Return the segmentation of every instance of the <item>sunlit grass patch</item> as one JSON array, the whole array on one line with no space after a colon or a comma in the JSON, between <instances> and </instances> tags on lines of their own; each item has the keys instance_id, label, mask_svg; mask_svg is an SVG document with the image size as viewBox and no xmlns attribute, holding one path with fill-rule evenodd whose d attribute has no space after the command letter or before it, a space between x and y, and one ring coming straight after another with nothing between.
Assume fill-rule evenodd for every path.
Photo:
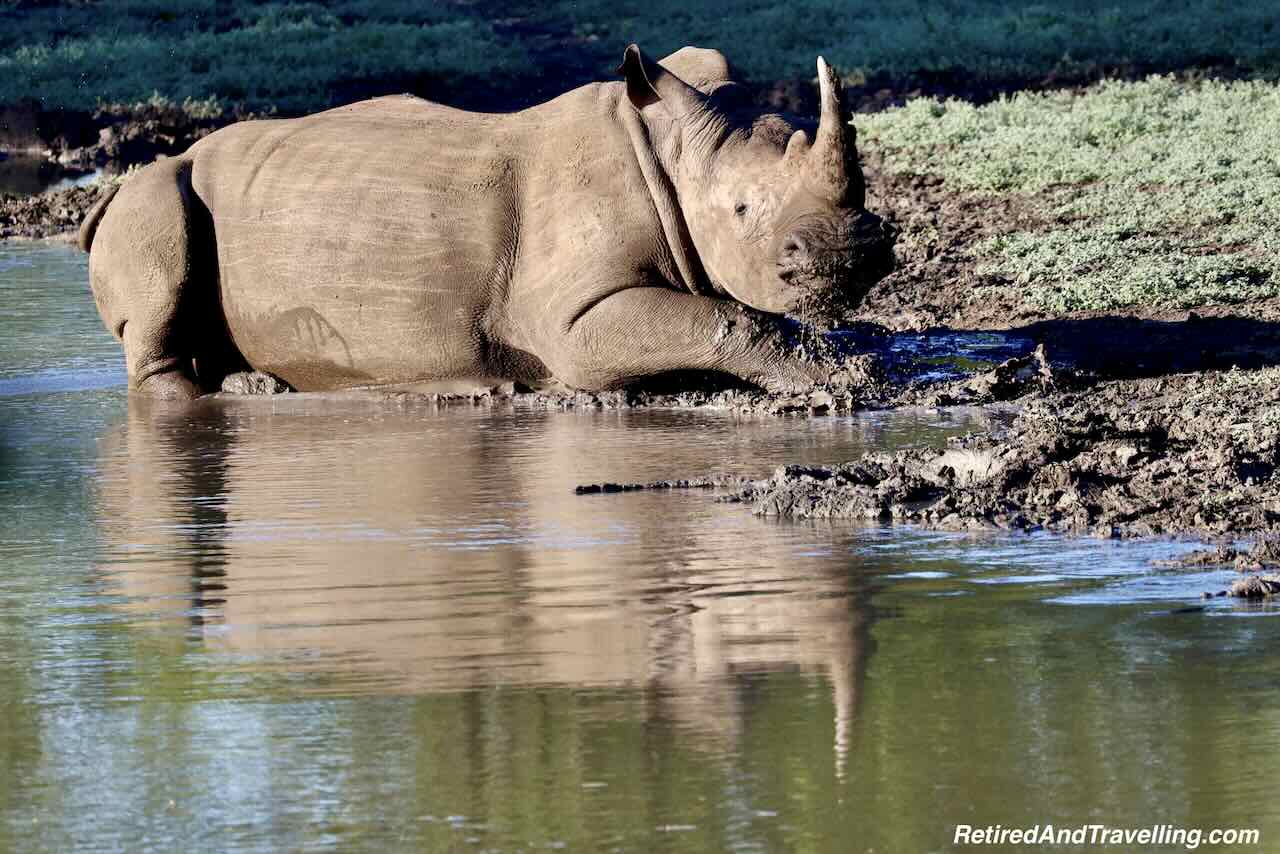
<instances>
[{"instance_id":1,"label":"sunlit grass patch","mask_svg":"<svg viewBox=\"0 0 1280 854\"><path fill-rule=\"evenodd\" d=\"M987 271L1023 290L1030 304L1052 312L1132 306L1177 307L1243 302L1280 295L1280 85L1260 81L1183 83L1162 76L1135 83L1107 82L1084 93L1022 94L980 107L957 101L916 100L899 110L858 118L862 138L884 152L886 165L892 171L942 175L949 188L985 194L1016 193L1031 197L1044 222L1040 227L993 238L974 248Z\"/></svg>"}]
</instances>

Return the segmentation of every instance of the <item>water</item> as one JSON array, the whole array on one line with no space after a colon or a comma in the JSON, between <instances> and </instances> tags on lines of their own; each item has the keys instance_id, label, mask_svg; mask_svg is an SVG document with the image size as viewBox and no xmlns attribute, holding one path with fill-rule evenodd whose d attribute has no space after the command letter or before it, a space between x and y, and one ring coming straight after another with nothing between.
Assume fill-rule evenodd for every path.
<instances>
[{"instance_id":1,"label":"water","mask_svg":"<svg viewBox=\"0 0 1280 854\"><path fill-rule=\"evenodd\" d=\"M182 408L128 404L118 350L93 313L82 256L60 246L0 246L0 850L864 851L948 850L954 824L1260 827L1266 847L1280 837L1272 748L1280 734L1280 624L1269 609L1198 599L1230 573L1155 571L1149 562L1190 546L930 533L897 527L763 521L706 493L573 496L578 482L644 480L708 472L766 473L781 462L829 462L983 426L978 413L920 413L803 420L676 412L553 413L416 407L292 397Z\"/></svg>"},{"instance_id":2,"label":"water","mask_svg":"<svg viewBox=\"0 0 1280 854\"><path fill-rule=\"evenodd\" d=\"M0 194L31 195L47 191L55 191L92 183L102 175L101 169L77 173L68 173L44 158L22 154L6 154L0 150Z\"/></svg>"},{"instance_id":3,"label":"water","mask_svg":"<svg viewBox=\"0 0 1280 854\"><path fill-rule=\"evenodd\" d=\"M901 382L921 380L954 380L991 368L1006 360L1031 354L1035 347L1035 341L1006 331L943 331L903 332L886 336L878 332L854 328L831 333L829 337L841 351L851 353L876 352L888 367L890 377Z\"/></svg>"}]
</instances>

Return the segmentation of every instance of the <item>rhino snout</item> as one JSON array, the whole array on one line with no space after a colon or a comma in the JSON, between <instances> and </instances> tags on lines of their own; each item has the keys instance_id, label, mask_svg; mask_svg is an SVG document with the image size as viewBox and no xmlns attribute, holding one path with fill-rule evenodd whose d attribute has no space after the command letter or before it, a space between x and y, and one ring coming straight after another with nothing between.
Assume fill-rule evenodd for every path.
<instances>
[{"instance_id":1,"label":"rhino snout","mask_svg":"<svg viewBox=\"0 0 1280 854\"><path fill-rule=\"evenodd\" d=\"M777 262L779 274L784 280L789 280L804 271L812 265L812 256L809 240L802 233L793 233L784 240L778 253Z\"/></svg>"},{"instance_id":2,"label":"rhino snout","mask_svg":"<svg viewBox=\"0 0 1280 854\"><path fill-rule=\"evenodd\" d=\"M880 217L866 210L842 218L815 217L794 226L783 235L777 244L776 261L779 278L789 282L825 280L835 288L850 279L881 278L890 271L892 264L892 248L896 235L893 228Z\"/></svg>"}]
</instances>

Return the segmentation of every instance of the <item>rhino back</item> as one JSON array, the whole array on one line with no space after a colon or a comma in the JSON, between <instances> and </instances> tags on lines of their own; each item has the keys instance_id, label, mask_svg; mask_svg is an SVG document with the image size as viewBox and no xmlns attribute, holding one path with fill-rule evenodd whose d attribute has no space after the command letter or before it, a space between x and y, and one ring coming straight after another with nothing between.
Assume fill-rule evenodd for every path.
<instances>
[{"instance_id":1,"label":"rhino back","mask_svg":"<svg viewBox=\"0 0 1280 854\"><path fill-rule=\"evenodd\" d=\"M512 256L518 192L514 178L522 148L518 130L501 117L464 113L411 97L380 98L300 119L242 123L217 132L190 149L193 188L209 209L214 223L222 299L228 326L238 348L253 366L279 375L297 387L309 389L481 374L492 357L487 331L494 306L502 304Z\"/></svg>"}]
</instances>

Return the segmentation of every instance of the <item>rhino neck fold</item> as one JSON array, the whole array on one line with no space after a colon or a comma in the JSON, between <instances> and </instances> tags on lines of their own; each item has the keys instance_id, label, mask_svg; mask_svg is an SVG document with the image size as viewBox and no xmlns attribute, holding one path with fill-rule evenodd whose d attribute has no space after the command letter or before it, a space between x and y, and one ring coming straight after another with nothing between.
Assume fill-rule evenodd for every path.
<instances>
[{"instance_id":1,"label":"rhino neck fold","mask_svg":"<svg viewBox=\"0 0 1280 854\"><path fill-rule=\"evenodd\" d=\"M637 161L644 178L661 225L666 244L670 251L685 289L696 295L722 295L721 291L710 282L698 256L680 208L672 179L664 169L655 149L647 128L638 111L624 104L619 106L619 114L630 138Z\"/></svg>"}]
</instances>

